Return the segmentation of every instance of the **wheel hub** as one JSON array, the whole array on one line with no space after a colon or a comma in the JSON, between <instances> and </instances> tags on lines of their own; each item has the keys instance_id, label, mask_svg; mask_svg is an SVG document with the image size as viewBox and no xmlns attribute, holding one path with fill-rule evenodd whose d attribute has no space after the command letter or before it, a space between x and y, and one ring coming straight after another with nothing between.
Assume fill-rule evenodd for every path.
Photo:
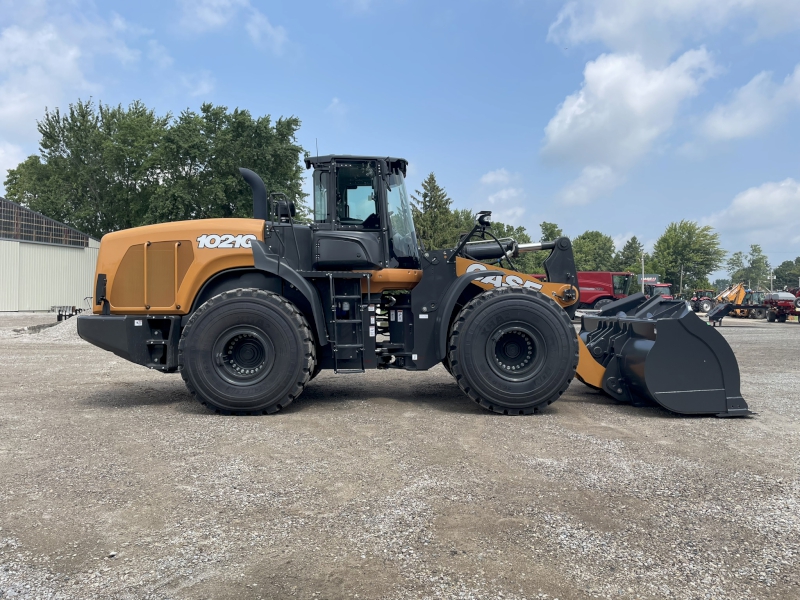
<instances>
[{"instance_id":1,"label":"wheel hub","mask_svg":"<svg viewBox=\"0 0 800 600\"><path fill-rule=\"evenodd\" d=\"M218 374L231 384L238 385L250 385L262 379L270 370L274 361L275 354L274 349L266 337L257 329L238 327L224 332L217 338L215 345L215 366Z\"/></svg>"},{"instance_id":2,"label":"wheel hub","mask_svg":"<svg viewBox=\"0 0 800 600\"><path fill-rule=\"evenodd\" d=\"M535 355L535 345L531 336L523 330L514 328L500 332L495 339L494 350L494 361L496 366L506 373L516 374L526 370L530 366Z\"/></svg>"}]
</instances>

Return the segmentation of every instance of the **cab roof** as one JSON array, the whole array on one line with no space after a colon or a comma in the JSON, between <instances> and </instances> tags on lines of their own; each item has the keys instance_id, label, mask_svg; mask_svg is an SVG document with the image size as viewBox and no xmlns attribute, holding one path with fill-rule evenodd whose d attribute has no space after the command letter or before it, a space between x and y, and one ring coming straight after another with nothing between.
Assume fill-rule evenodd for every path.
<instances>
[{"instance_id":1,"label":"cab roof","mask_svg":"<svg viewBox=\"0 0 800 600\"><path fill-rule=\"evenodd\" d=\"M305 158L306 169L315 168L319 165L326 165L335 162L382 160L388 162L391 168L397 168L402 171L404 177L407 170L408 161L402 158L379 156L338 155L325 155Z\"/></svg>"}]
</instances>

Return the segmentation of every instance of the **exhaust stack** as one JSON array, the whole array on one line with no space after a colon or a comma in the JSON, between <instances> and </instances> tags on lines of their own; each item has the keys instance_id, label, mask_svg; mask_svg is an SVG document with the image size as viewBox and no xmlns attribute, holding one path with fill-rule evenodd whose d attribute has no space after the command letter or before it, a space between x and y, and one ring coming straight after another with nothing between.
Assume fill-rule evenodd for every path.
<instances>
[{"instance_id":1,"label":"exhaust stack","mask_svg":"<svg viewBox=\"0 0 800 600\"><path fill-rule=\"evenodd\" d=\"M267 220L267 194L265 184L258 174L251 170L244 168L239 168L239 172L251 188L253 196L253 219Z\"/></svg>"}]
</instances>

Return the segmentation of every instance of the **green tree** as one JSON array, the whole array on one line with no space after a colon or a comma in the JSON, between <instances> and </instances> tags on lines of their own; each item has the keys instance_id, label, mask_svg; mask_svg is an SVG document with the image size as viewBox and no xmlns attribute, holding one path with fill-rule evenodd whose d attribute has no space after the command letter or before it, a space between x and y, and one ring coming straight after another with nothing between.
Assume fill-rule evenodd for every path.
<instances>
[{"instance_id":1,"label":"green tree","mask_svg":"<svg viewBox=\"0 0 800 600\"><path fill-rule=\"evenodd\" d=\"M532 241L525 228L521 226L516 227L499 222L492 223L492 233L499 238L511 238L520 243L531 243ZM523 253L518 257L512 259L514 265L520 272L527 273L538 273L540 268L534 259L538 253Z\"/></svg>"},{"instance_id":2,"label":"green tree","mask_svg":"<svg viewBox=\"0 0 800 600\"><path fill-rule=\"evenodd\" d=\"M683 221L670 223L663 234L655 243L652 261L653 272L660 274L665 282L671 283L676 294L684 294L686 290L697 289L697 285L707 279L708 275L720 267L725 256L725 251L720 247L719 236L710 226L701 226L692 221L682 220ZM684 289L679 289L682 279Z\"/></svg>"},{"instance_id":3,"label":"green tree","mask_svg":"<svg viewBox=\"0 0 800 600\"><path fill-rule=\"evenodd\" d=\"M137 100L126 108L79 100L62 113L59 109L47 111L38 125L40 136L40 151L9 171L5 184L9 199L98 237L108 232L146 224L180 219L252 215L252 198L249 188L235 169L240 166L251 168L264 178L268 190L282 192L297 204L302 215L305 211L300 160L303 151L294 139L300 123L296 118L280 119L273 124L268 116L254 119L249 112L204 103L199 114L188 110L175 119L169 114L160 116Z\"/></svg>"},{"instance_id":4,"label":"green tree","mask_svg":"<svg viewBox=\"0 0 800 600\"><path fill-rule=\"evenodd\" d=\"M775 278L774 285L776 289L781 289L786 287L791 288L795 288L800 287L800 256L793 261L789 260L783 262L775 268L774 272Z\"/></svg>"},{"instance_id":5,"label":"green tree","mask_svg":"<svg viewBox=\"0 0 800 600\"><path fill-rule=\"evenodd\" d=\"M613 269L614 263L614 244L612 238L598 231L587 231L572 240L576 266L578 271L609 271Z\"/></svg>"},{"instance_id":6,"label":"green tree","mask_svg":"<svg viewBox=\"0 0 800 600\"><path fill-rule=\"evenodd\" d=\"M726 269L730 276L730 279L734 282L743 282L749 287L757 288L760 287L769 287L770 264L760 245L755 244L750 246L750 251L746 254L740 251L733 253L726 263Z\"/></svg>"},{"instance_id":7,"label":"green tree","mask_svg":"<svg viewBox=\"0 0 800 600\"><path fill-rule=\"evenodd\" d=\"M432 171L422 183L422 191L417 190L412 197L412 212L417 236L427 250L440 249L454 246L453 239L456 223L451 207L452 201L448 196L444 188L437 183L435 175Z\"/></svg>"},{"instance_id":8,"label":"green tree","mask_svg":"<svg viewBox=\"0 0 800 600\"><path fill-rule=\"evenodd\" d=\"M549 255L548 251L542 251L538 252L525 254L527 273L540 274L545 274L544 262ZM563 231L557 224L543 221L540 225L540 242L553 241L558 238L563 236Z\"/></svg>"},{"instance_id":9,"label":"green tree","mask_svg":"<svg viewBox=\"0 0 800 600\"><path fill-rule=\"evenodd\" d=\"M731 279L717 278L719 279L715 279L713 283L709 289L714 289L718 293L722 291L731 285Z\"/></svg>"},{"instance_id":10,"label":"green tree","mask_svg":"<svg viewBox=\"0 0 800 600\"><path fill-rule=\"evenodd\" d=\"M449 245L453 247L457 245L461 235L469 233L474 225L476 216L470 209L455 209L452 213L451 237L449 240Z\"/></svg>"},{"instance_id":11,"label":"green tree","mask_svg":"<svg viewBox=\"0 0 800 600\"><path fill-rule=\"evenodd\" d=\"M616 252L613 263L613 269L617 271L631 271L637 273L641 271L641 258L644 247L638 240L636 236L632 236L625 244L621 250Z\"/></svg>"},{"instance_id":12,"label":"green tree","mask_svg":"<svg viewBox=\"0 0 800 600\"><path fill-rule=\"evenodd\" d=\"M562 230L557 224L553 223L546 222L542 222L540 225L541 236L539 241L553 241L558 238L564 235Z\"/></svg>"}]
</instances>

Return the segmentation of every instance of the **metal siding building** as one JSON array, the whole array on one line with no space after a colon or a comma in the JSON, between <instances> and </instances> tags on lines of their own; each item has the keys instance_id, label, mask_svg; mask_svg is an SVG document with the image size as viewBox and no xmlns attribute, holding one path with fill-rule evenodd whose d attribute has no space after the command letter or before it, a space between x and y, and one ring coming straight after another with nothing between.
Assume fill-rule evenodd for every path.
<instances>
[{"instance_id":1,"label":"metal siding building","mask_svg":"<svg viewBox=\"0 0 800 600\"><path fill-rule=\"evenodd\" d=\"M0 311L48 311L54 306L73 306L85 309L89 307L84 298L92 295L94 274L99 246L99 241L65 225L0 197Z\"/></svg>"}]
</instances>

